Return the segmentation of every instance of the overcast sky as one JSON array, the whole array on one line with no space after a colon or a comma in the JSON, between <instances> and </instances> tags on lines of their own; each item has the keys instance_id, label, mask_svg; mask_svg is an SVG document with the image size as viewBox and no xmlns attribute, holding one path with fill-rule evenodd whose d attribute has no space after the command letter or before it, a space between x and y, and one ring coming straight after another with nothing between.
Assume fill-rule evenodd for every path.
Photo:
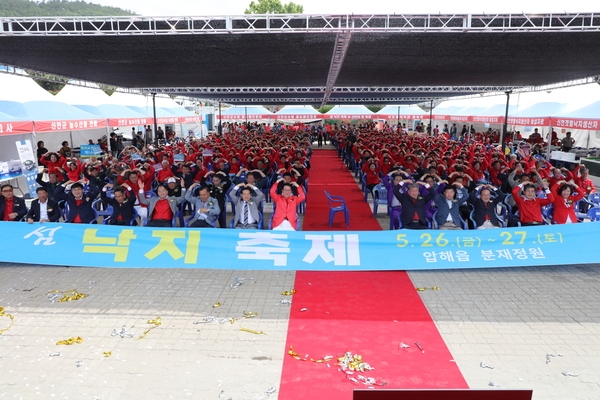
<instances>
[{"instance_id":1,"label":"overcast sky","mask_svg":"<svg viewBox=\"0 0 600 400\"><path fill-rule=\"evenodd\" d=\"M537 0L533 1L517 0L489 1L475 0L449 0L407 1L397 0L393 1L385 0L376 1L362 0L297 0L293 2L304 5L304 14L345 14L432 13L489 13L575 12L600 12L600 6L597 0L547 1ZM85 0L94 3L125 8L145 16L196 16L219 15L241 15L251 0ZM282 3L286 3L290 0L283 0Z\"/></svg>"}]
</instances>

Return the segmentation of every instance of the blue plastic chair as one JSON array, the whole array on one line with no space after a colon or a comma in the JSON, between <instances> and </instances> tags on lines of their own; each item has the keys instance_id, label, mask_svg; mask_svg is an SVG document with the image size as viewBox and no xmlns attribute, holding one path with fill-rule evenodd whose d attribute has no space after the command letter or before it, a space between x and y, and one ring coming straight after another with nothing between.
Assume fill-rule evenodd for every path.
<instances>
[{"instance_id":1,"label":"blue plastic chair","mask_svg":"<svg viewBox=\"0 0 600 400\"><path fill-rule=\"evenodd\" d=\"M556 222L554 221L552 217L553 213L553 208L554 208L552 204L548 204L550 205L543 206L541 210L543 218L544 218L545 224L555 224Z\"/></svg>"},{"instance_id":2,"label":"blue plastic chair","mask_svg":"<svg viewBox=\"0 0 600 400\"><path fill-rule=\"evenodd\" d=\"M372 193L374 201L373 206L373 217L376 218L378 209L379 204L388 206L387 212L390 213L388 202L388 192L386 187L382 184L378 184L378 185L374 187Z\"/></svg>"},{"instance_id":3,"label":"blue plastic chair","mask_svg":"<svg viewBox=\"0 0 600 400\"><path fill-rule=\"evenodd\" d=\"M329 218L329 224L330 228L333 224L333 220L336 212L344 212L346 227L349 228L350 221L350 217L348 208L344 198L340 196L334 196L330 194L326 191L324 191L328 201L330 209Z\"/></svg>"},{"instance_id":4,"label":"blue plastic chair","mask_svg":"<svg viewBox=\"0 0 600 400\"><path fill-rule=\"evenodd\" d=\"M588 218L593 222L595 222L600 221L600 207L593 207L588 210L587 217Z\"/></svg>"},{"instance_id":5,"label":"blue plastic chair","mask_svg":"<svg viewBox=\"0 0 600 400\"><path fill-rule=\"evenodd\" d=\"M112 206L108 205L106 209L102 211L102 206L103 204L101 199L97 199L92 202L92 207L96 210L97 216L103 217L103 221L109 218L112 214Z\"/></svg>"},{"instance_id":6,"label":"blue plastic chair","mask_svg":"<svg viewBox=\"0 0 600 400\"><path fill-rule=\"evenodd\" d=\"M588 195L587 200L595 206L593 207L597 207L600 206L600 192L593 192Z\"/></svg>"}]
</instances>

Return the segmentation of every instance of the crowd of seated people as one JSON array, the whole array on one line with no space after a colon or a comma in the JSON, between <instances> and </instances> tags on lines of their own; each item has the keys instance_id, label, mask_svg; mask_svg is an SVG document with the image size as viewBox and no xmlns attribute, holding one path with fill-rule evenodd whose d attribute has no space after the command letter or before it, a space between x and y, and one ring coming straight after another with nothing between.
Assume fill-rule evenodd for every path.
<instances>
[{"instance_id":1,"label":"crowd of seated people","mask_svg":"<svg viewBox=\"0 0 600 400\"><path fill-rule=\"evenodd\" d=\"M248 229L263 226L264 203L274 201L273 219L269 225L274 229L297 229L298 214L308 184L311 150L311 131L297 129L289 130L279 127L268 131L260 129L234 131L224 134L211 134L203 139L170 137L163 145L128 146L118 153L109 152L103 157L80 160L72 156L67 142L58 152L49 152L42 142L38 143L39 165L44 168L38 175L38 197L28 211L22 198L13 196L11 185L3 186L0 209L4 221L52 222L61 220L70 223L103 223L117 225L142 225L160 227L183 226L207 228L214 227ZM227 204L231 205L231 224L227 223Z\"/></svg>"},{"instance_id":2,"label":"crowd of seated people","mask_svg":"<svg viewBox=\"0 0 600 400\"><path fill-rule=\"evenodd\" d=\"M497 142L497 132L491 131L460 136L463 140L450 140L447 125L438 135L410 134L392 129L375 129L371 125L331 131L330 136L344 162L355 174L365 194L365 200L371 197L387 203L391 229L487 229L508 226L582 222L584 211L597 204L587 201L588 196L596 190L584 166L576 166L573 170L555 167L543 157L543 142L534 152L526 142L515 143L503 152ZM511 137L519 136L517 131Z\"/></svg>"}]
</instances>

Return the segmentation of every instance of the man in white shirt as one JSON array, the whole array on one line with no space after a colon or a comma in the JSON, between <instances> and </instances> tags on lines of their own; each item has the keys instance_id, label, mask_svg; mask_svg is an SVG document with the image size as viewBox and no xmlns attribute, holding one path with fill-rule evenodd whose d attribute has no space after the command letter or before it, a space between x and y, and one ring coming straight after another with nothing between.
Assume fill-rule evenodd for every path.
<instances>
[{"instance_id":1,"label":"man in white shirt","mask_svg":"<svg viewBox=\"0 0 600 400\"><path fill-rule=\"evenodd\" d=\"M57 202L49 198L49 197L46 187L38 187L36 191L38 198L32 201L31 207L27 215L27 222L31 224L35 222L43 223L46 222L55 222L59 220L60 216L59 208Z\"/></svg>"}]
</instances>

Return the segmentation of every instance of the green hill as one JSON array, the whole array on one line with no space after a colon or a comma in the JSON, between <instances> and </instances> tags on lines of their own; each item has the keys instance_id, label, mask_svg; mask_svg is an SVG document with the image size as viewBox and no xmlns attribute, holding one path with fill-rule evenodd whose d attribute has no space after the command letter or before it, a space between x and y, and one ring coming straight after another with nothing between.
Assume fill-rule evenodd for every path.
<instances>
[{"instance_id":1,"label":"green hill","mask_svg":"<svg viewBox=\"0 0 600 400\"><path fill-rule=\"evenodd\" d=\"M115 7L105 6L80 1L52 0L37 2L26 0L0 0L0 17L32 17L55 16L119 16L136 15L134 12Z\"/></svg>"}]
</instances>

